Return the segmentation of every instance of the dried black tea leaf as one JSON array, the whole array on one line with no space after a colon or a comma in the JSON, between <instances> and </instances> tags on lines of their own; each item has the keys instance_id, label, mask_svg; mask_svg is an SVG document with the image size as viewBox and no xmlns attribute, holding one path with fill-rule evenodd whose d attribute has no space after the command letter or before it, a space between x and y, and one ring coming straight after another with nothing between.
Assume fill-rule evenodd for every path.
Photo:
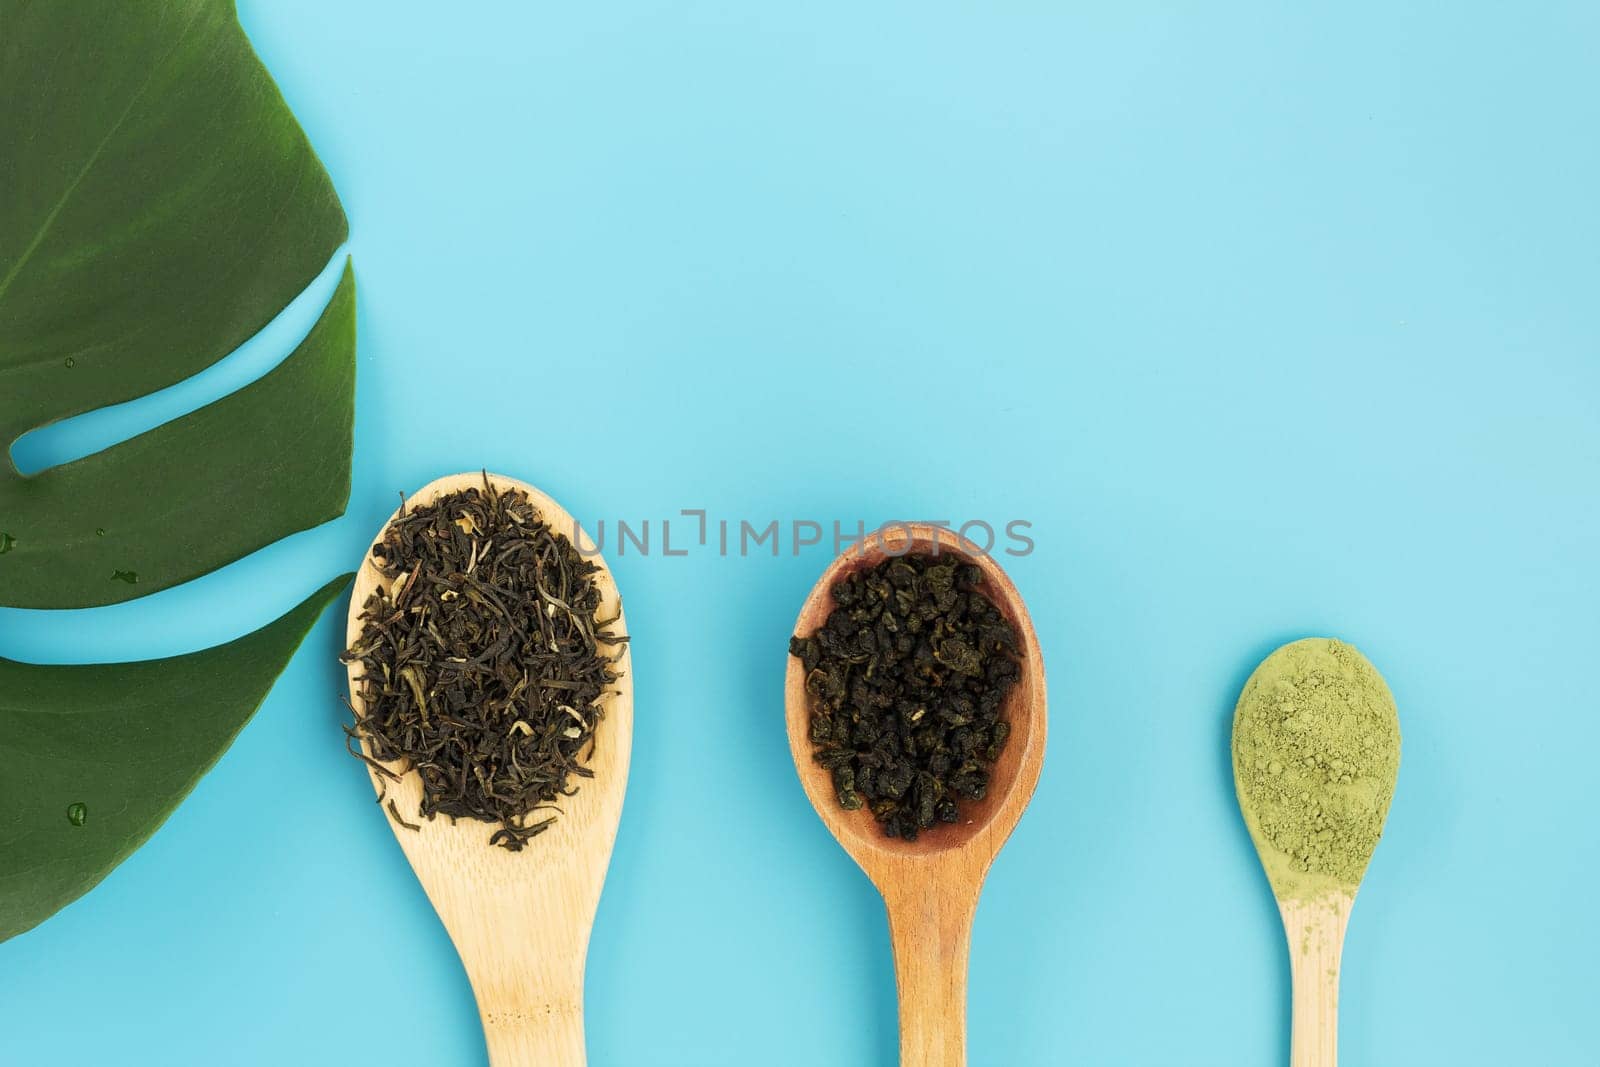
<instances>
[{"instance_id":1,"label":"dried black tea leaf","mask_svg":"<svg viewBox=\"0 0 1600 1067\"><path fill-rule=\"evenodd\" d=\"M817 762L830 771L838 803L847 811L868 807L888 836L912 840L939 822L959 822L962 802L984 798L991 769L1011 731L1002 714L1007 694L1021 677L1015 630L981 590L983 570L961 559L929 554L892 558L840 580L832 589L834 608L823 625L810 638L792 637L789 651L802 662L811 713L809 735Z\"/></svg>"},{"instance_id":2,"label":"dried black tea leaf","mask_svg":"<svg viewBox=\"0 0 1600 1067\"><path fill-rule=\"evenodd\" d=\"M346 731L350 742L364 741L372 759L351 747L386 779L395 777L383 762L418 772L423 784L421 815L466 818L498 824L489 841L516 852L556 819L560 798L573 795L589 771L604 699L620 676L614 668L627 637L613 632L617 619L597 619L603 595L595 580L599 565L583 557L566 537L549 527L521 489L498 489L485 478L484 487L458 491L395 516L372 551L372 562L391 583L373 594L363 608L361 637L341 658L363 668L358 684L363 708ZM401 826L406 824L390 800L389 813Z\"/></svg>"}]
</instances>

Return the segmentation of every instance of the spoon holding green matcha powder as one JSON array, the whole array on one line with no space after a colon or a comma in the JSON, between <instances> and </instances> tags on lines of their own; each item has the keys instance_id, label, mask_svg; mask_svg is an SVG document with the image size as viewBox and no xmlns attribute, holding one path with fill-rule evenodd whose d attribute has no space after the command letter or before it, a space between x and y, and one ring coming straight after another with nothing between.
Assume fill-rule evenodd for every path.
<instances>
[{"instance_id":1,"label":"spoon holding green matcha powder","mask_svg":"<svg viewBox=\"0 0 1600 1067\"><path fill-rule=\"evenodd\" d=\"M1383 830L1399 768L1400 734L1395 703L1381 675L1356 648L1333 639L1311 638L1289 643L1269 655L1246 682L1235 712L1232 746L1236 789L1241 809L1278 904L1290 952L1293 989L1291 1067L1334 1067L1337 1061L1337 1003L1342 946L1354 897Z\"/></svg>"}]
</instances>

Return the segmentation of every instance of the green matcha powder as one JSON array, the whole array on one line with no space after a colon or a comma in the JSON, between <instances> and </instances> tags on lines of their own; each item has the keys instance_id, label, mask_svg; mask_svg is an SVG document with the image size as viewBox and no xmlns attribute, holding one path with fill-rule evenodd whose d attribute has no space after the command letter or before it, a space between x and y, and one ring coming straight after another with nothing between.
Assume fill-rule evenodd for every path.
<instances>
[{"instance_id":1,"label":"green matcha powder","mask_svg":"<svg viewBox=\"0 0 1600 1067\"><path fill-rule=\"evenodd\" d=\"M1279 899L1312 899L1331 892L1353 892L1362 877L1380 837L1395 785L1400 757L1400 733L1395 703L1381 675L1356 648L1333 639L1311 638L1284 645L1262 662L1244 687L1235 713L1233 739L1235 780L1240 806L1274 891Z\"/></svg>"}]
</instances>

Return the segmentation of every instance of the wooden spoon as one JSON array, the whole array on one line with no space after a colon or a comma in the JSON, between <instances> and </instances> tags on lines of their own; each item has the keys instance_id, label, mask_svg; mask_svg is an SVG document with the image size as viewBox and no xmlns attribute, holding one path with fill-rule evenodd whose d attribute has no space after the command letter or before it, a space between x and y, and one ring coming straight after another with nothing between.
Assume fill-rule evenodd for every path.
<instances>
[{"instance_id":1,"label":"wooden spoon","mask_svg":"<svg viewBox=\"0 0 1600 1067\"><path fill-rule=\"evenodd\" d=\"M789 657L786 682L786 719L791 750L803 787L824 823L881 892L887 906L900 1006L900 1045L902 1067L961 1067L965 1062L965 1003L971 927L984 878L1034 792L1042 764L1046 738L1046 698L1044 668L1038 640L1020 595L993 558L977 555L951 530L907 523L837 558L822 575L801 610L794 632L804 638L819 629L833 609L832 586L855 571L878 564L889 555L940 552L977 564L986 576L982 588L1015 629L1023 652L1021 678L1008 697L1004 713L1013 730L994 768L985 799L962 804L963 822L933 827L912 842L886 837L868 810L846 811L839 806L829 772L815 762L809 734L810 712L800 660Z\"/></svg>"},{"instance_id":2,"label":"wooden spoon","mask_svg":"<svg viewBox=\"0 0 1600 1067\"><path fill-rule=\"evenodd\" d=\"M1240 806L1278 905L1291 959L1292 1001L1290 1067L1337 1067L1338 997L1342 949L1354 900L1371 853L1361 858L1359 871L1339 877L1294 867L1262 822L1272 817L1256 810L1245 777L1261 775L1259 762L1252 768L1241 735L1246 715L1256 703L1279 704L1292 685L1286 664L1294 664L1296 656L1315 657L1319 690L1328 693L1327 676L1339 677L1369 720L1388 719L1393 731L1387 735L1375 730L1374 737L1388 741L1365 749L1359 779L1350 784L1324 785L1330 801L1345 793L1372 807L1379 835L1386 819L1399 765L1399 728L1393 698L1379 672L1355 648L1323 637L1291 642L1272 653L1248 679L1235 713L1233 754L1236 788ZM1343 721L1358 721L1346 710ZM1268 773L1275 775L1284 769L1276 765ZM1297 719L1314 713L1303 710ZM1303 721L1296 730L1306 733Z\"/></svg>"},{"instance_id":3,"label":"wooden spoon","mask_svg":"<svg viewBox=\"0 0 1600 1067\"><path fill-rule=\"evenodd\" d=\"M595 778L582 781L575 796L562 800L562 816L518 853L488 844L493 828L479 821L420 817L421 779L414 771L388 783L371 771L375 785L394 800L401 815L422 829L410 830L388 819L397 839L457 949L474 991L493 1067L572 1067L584 1064L583 993L586 951L619 820L629 767L632 730L632 662L624 644L616 692L604 698L590 766ZM530 485L503 476L489 475L496 489L522 489L551 528L571 539L577 529L571 516L550 498ZM370 549L354 583L347 637L352 645L361 634L360 612L372 593L387 582L371 562ZM407 501L405 507L428 503L440 496L484 484L484 474L452 475L430 483ZM595 577L603 595L599 617L619 616L616 633L627 633L616 585L602 559L592 556L602 569ZM357 711L364 710L355 663L350 668L350 698Z\"/></svg>"}]
</instances>

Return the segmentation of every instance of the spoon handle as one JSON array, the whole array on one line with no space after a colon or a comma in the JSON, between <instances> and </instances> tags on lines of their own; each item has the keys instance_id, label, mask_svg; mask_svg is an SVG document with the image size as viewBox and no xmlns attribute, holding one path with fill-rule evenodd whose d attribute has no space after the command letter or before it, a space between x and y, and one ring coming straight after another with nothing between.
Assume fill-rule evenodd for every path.
<instances>
[{"instance_id":1,"label":"spoon handle","mask_svg":"<svg viewBox=\"0 0 1600 1067\"><path fill-rule=\"evenodd\" d=\"M1338 992L1341 954L1353 898L1345 893L1310 901L1280 901L1280 909L1290 952L1292 983L1292 1018L1291 1067L1336 1067Z\"/></svg>"},{"instance_id":2,"label":"spoon handle","mask_svg":"<svg viewBox=\"0 0 1600 1067\"><path fill-rule=\"evenodd\" d=\"M507 1008L480 1006L480 1012L491 1067L584 1067L586 1059L581 993L575 998L563 997L558 1001Z\"/></svg>"},{"instance_id":3,"label":"spoon handle","mask_svg":"<svg viewBox=\"0 0 1600 1067\"><path fill-rule=\"evenodd\" d=\"M899 998L901 1067L964 1067L966 991L971 930L977 902L977 888L958 883L941 885L939 879L917 878L885 889Z\"/></svg>"},{"instance_id":4,"label":"spoon handle","mask_svg":"<svg viewBox=\"0 0 1600 1067\"><path fill-rule=\"evenodd\" d=\"M586 1060L583 1011L583 946L545 943L545 951L530 955L522 952L484 952L477 955L478 968L471 978L485 1037L491 1067L584 1067Z\"/></svg>"}]
</instances>

